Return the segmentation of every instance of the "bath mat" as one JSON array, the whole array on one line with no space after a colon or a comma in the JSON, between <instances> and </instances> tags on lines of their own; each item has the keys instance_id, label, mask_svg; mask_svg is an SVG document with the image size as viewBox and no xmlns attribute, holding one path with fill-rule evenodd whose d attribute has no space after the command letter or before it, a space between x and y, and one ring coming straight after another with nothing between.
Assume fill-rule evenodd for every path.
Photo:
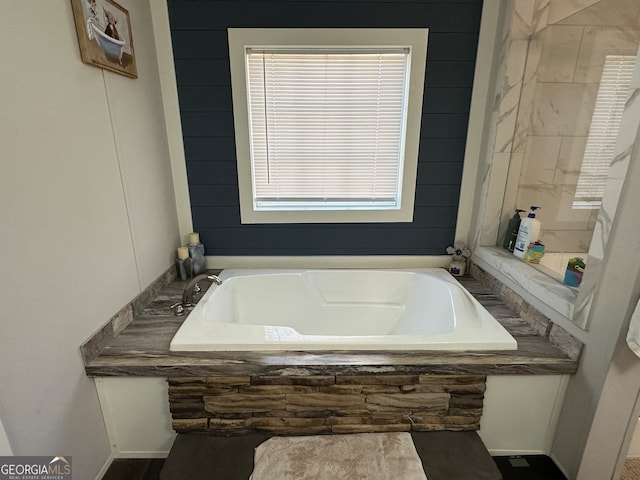
<instances>
[{"instance_id":1,"label":"bath mat","mask_svg":"<svg viewBox=\"0 0 640 480\"><path fill-rule=\"evenodd\" d=\"M619 480L640 480L640 458L628 458L625 462L624 469L622 474Z\"/></svg>"},{"instance_id":2,"label":"bath mat","mask_svg":"<svg viewBox=\"0 0 640 480\"><path fill-rule=\"evenodd\" d=\"M257 447L255 451L254 470L249 480L342 480L387 480L392 479L415 480L426 480L421 460L417 453L410 434L405 432L373 433L315 436L273 437Z\"/></svg>"}]
</instances>

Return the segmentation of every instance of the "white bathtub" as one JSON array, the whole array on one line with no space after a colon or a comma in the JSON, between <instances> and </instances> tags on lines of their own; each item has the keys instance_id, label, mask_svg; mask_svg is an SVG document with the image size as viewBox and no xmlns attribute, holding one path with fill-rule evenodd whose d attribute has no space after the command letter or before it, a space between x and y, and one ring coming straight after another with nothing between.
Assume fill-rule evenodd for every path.
<instances>
[{"instance_id":1,"label":"white bathtub","mask_svg":"<svg viewBox=\"0 0 640 480\"><path fill-rule=\"evenodd\" d=\"M444 269L423 269L414 271L398 270L224 270L220 276L223 282L220 286L212 285L187 318L171 342L170 351L326 350L512 350L518 348L515 339Z\"/></svg>"}]
</instances>

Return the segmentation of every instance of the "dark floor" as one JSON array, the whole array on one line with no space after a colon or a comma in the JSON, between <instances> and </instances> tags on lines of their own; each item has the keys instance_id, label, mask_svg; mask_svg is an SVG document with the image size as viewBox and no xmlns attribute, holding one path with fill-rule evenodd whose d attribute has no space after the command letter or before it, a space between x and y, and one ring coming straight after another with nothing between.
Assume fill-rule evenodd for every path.
<instances>
[{"instance_id":1,"label":"dark floor","mask_svg":"<svg viewBox=\"0 0 640 480\"><path fill-rule=\"evenodd\" d=\"M497 457L493 457L503 476L503 480L567 480L549 457L542 455L533 456ZM158 480L165 459L115 459L103 480Z\"/></svg>"},{"instance_id":2,"label":"dark floor","mask_svg":"<svg viewBox=\"0 0 640 480\"><path fill-rule=\"evenodd\" d=\"M566 478L550 458L544 455L533 455L529 456L514 456L492 457L497 465L503 476L503 480L566 480Z\"/></svg>"},{"instance_id":3,"label":"dark floor","mask_svg":"<svg viewBox=\"0 0 640 480\"><path fill-rule=\"evenodd\" d=\"M165 459L115 459L103 479L104 480L159 480L161 472Z\"/></svg>"}]
</instances>

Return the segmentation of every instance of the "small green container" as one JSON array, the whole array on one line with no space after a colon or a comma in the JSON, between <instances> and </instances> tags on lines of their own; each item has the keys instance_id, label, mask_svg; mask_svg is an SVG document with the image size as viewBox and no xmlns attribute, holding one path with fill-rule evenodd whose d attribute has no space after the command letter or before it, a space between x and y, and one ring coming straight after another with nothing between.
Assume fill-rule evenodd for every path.
<instances>
[{"instance_id":1,"label":"small green container","mask_svg":"<svg viewBox=\"0 0 640 480\"><path fill-rule=\"evenodd\" d=\"M574 257L569 259L564 278L564 284L573 287L579 287L581 283L586 265L583 258L579 257Z\"/></svg>"}]
</instances>

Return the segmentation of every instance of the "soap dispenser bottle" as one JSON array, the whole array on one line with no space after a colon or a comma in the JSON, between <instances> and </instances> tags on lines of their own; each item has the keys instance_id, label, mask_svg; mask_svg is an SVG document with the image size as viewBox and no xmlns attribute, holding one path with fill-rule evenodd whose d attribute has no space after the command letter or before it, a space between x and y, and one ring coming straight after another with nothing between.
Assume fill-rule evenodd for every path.
<instances>
[{"instance_id":1,"label":"soap dispenser bottle","mask_svg":"<svg viewBox=\"0 0 640 480\"><path fill-rule=\"evenodd\" d=\"M539 238L541 227L540 221L536 219L536 215L535 211L541 207L536 206L531 206L530 211L526 218L522 218L520 225L513 253L516 257L523 258L531 242L536 242Z\"/></svg>"},{"instance_id":2,"label":"soap dispenser bottle","mask_svg":"<svg viewBox=\"0 0 640 480\"><path fill-rule=\"evenodd\" d=\"M194 276L198 275L202 273L206 270L206 263L204 253L204 245L200 241L198 232L194 232L189 234L189 240L187 245L191 259L191 263L192 273Z\"/></svg>"},{"instance_id":3,"label":"soap dispenser bottle","mask_svg":"<svg viewBox=\"0 0 640 480\"><path fill-rule=\"evenodd\" d=\"M513 217L509 220L503 243L503 248L513 252L519 229L522 218L521 218L520 214L526 211L521 209L516 209Z\"/></svg>"}]
</instances>

